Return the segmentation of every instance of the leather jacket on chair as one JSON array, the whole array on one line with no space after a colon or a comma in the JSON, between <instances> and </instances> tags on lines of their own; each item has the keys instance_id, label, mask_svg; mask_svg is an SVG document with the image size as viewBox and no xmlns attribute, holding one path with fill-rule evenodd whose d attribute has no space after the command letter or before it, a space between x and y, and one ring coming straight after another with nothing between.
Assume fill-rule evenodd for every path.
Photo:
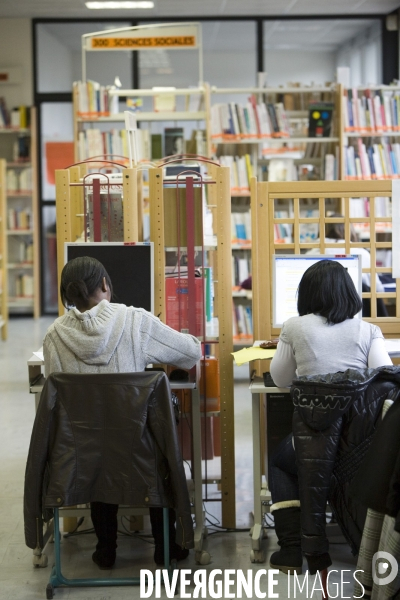
<instances>
[{"instance_id":1,"label":"leather jacket on chair","mask_svg":"<svg viewBox=\"0 0 400 600\"><path fill-rule=\"evenodd\" d=\"M358 553L367 510L350 494L350 485L367 451L380 418L381 410L385 399L390 398L394 400L400 395L400 367L382 367L378 369L366 369L361 372L353 369L333 374L300 377L292 382L291 393L295 408L293 419L293 434L299 476L302 538L302 549L305 554L314 558L328 552L329 545L325 530L326 519L325 514L328 500L343 533L349 543L354 554Z\"/></svg>"},{"instance_id":2,"label":"leather jacket on chair","mask_svg":"<svg viewBox=\"0 0 400 600\"><path fill-rule=\"evenodd\" d=\"M43 513L50 508L80 504L96 501L140 507L157 506L174 507L176 512L176 543L185 548L193 548L193 525L184 469L177 437L168 379L163 372L141 372L137 373L95 374L52 373L47 380L42 393L33 428L26 469L24 499L25 539L28 548L43 547Z\"/></svg>"}]
</instances>

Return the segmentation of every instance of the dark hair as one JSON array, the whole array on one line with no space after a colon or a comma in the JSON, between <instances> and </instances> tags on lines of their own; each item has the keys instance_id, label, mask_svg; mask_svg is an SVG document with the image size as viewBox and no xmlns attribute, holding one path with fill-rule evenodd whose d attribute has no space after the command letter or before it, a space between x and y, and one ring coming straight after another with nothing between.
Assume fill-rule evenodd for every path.
<instances>
[{"instance_id":1,"label":"dark hair","mask_svg":"<svg viewBox=\"0 0 400 600\"><path fill-rule=\"evenodd\" d=\"M81 300L86 303L96 290L101 287L103 278L105 278L112 297L113 292L111 280L103 264L93 257L83 256L70 260L64 267L61 274L60 294L62 302L65 307L76 305L76 300Z\"/></svg>"},{"instance_id":2,"label":"dark hair","mask_svg":"<svg viewBox=\"0 0 400 600\"><path fill-rule=\"evenodd\" d=\"M297 306L300 317L312 313L324 316L328 323L335 324L340 323L349 318L353 318L362 308L362 301L347 270L339 263L333 260L326 259L318 261L305 271L299 285Z\"/></svg>"},{"instance_id":3,"label":"dark hair","mask_svg":"<svg viewBox=\"0 0 400 600\"><path fill-rule=\"evenodd\" d=\"M326 223L325 228L325 237L332 239L338 239L342 240L345 239L345 228L344 223ZM359 242L359 237L352 224L350 224L350 242ZM329 216L332 218L345 218L339 213L335 213Z\"/></svg>"}]
</instances>

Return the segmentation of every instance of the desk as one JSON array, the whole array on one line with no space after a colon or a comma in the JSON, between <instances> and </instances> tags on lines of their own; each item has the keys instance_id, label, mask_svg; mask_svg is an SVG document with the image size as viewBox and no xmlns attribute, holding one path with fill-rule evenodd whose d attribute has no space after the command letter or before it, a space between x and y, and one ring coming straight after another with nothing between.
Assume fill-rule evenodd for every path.
<instances>
[{"instance_id":1,"label":"desk","mask_svg":"<svg viewBox=\"0 0 400 600\"><path fill-rule=\"evenodd\" d=\"M194 540L195 559L198 564L207 565L210 561L210 554L203 549L203 541L206 536L205 519L202 500L201 426L199 386L197 384L200 369L197 369L196 381L182 382L170 382L171 390L186 389L191 391L191 420L193 451L192 456L192 464L193 480L188 482L189 494L195 517ZM44 367L44 362L42 348L32 355L28 361L29 393L35 395L35 409L37 409L45 379L43 371ZM70 508L61 509L62 516L68 517L91 513L88 508ZM126 507L120 507L119 514L138 515L149 514L147 509L134 509ZM42 553L35 555L36 550L34 550L33 564L39 566L47 566L47 560L42 558ZM47 538L53 534L51 529Z\"/></svg>"},{"instance_id":2,"label":"desk","mask_svg":"<svg viewBox=\"0 0 400 600\"><path fill-rule=\"evenodd\" d=\"M262 377L254 377L251 382L249 388L252 395L252 423L253 445L253 474L254 480L253 484L254 498L254 522L251 534L251 545L250 558L251 562L258 563L264 562L265 558L261 542L264 536L263 523L264 515L269 512L269 506L271 499L271 495L268 488L267 457L267 450L265 456L261 457L261 440L266 439L265 449L268 446L267 431L261 431L260 422L260 409L263 399L268 403L268 397L272 394L290 394L290 388L265 387ZM400 356L400 339L385 339L385 345L389 355L393 358ZM263 474L263 462L262 458L264 458L265 472ZM253 345L259 345L261 341L256 341Z\"/></svg>"}]
</instances>

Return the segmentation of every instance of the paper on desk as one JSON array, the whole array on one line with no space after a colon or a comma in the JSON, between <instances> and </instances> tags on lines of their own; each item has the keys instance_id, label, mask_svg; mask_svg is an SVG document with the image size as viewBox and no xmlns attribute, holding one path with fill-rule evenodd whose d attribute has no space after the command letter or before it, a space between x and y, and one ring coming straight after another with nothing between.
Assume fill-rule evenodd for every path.
<instances>
[{"instance_id":1,"label":"paper on desk","mask_svg":"<svg viewBox=\"0 0 400 600\"><path fill-rule=\"evenodd\" d=\"M44 361L44 356L43 352L39 351L35 351L37 352L33 352L33 355L40 359L40 360Z\"/></svg>"},{"instance_id":2,"label":"paper on desk","mask_svg":"<svg viewBox=\"0 0 400 600\"><path fill-rule=\"evenodd\" d=\"M244 348L236 352L232 353L234 359L237 366L240 366L244 364L253 360L262 359L268 359L273 357L277 349L265 349L258 347L251 346L253 347Z\"/></svg>"}]
</instances>

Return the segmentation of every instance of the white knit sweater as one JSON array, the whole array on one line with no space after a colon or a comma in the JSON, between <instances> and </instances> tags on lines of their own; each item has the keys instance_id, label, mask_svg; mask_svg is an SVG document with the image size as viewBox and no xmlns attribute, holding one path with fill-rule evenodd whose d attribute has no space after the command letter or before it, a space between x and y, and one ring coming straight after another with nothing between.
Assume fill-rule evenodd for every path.
<instances>
[{"instance_id":1,"label":"white knit sweater","mask_svg":"<svg viewBox=\"0 0 400 600\"><path fill-rule=\"evenodd\" d=\"M75 308L57 319L48 329L43 344L46 377L53 372L87 373L130 372L143 371L149 363L167 363L183 368L191 368L201 358L201 345L195 337L175 331L161 322L158 318L144 310L103 300L90 310L82 313Z\"/></svg>"}]
</instances>

